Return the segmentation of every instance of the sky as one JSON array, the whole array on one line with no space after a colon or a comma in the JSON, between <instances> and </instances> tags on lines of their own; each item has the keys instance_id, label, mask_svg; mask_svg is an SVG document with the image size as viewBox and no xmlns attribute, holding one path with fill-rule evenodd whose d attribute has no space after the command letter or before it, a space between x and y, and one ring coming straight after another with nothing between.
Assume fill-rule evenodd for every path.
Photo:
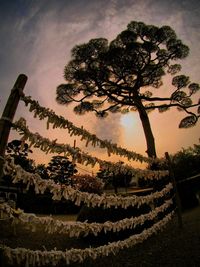
<instances>
[{"instance_id":1,"label":"sky","mask_svg":"<svg viewBox=\"0 0 200 267\"><path fill-rule=\"evenodd\" d=\"M137 113L130 113L126 115L111 115L103 120L97 118L93 113L83 117L74 114L72 106L62 106L56 103L56 87L63 82L64 67L70 59L71 50L75 45L87 42L91 39L101 37L106 38L110 41L116 37L121 31L126 29L127 24L131 21L140 21L160 27L164 25L169 25L174 29L179 39L190 47L190 53L187 58L179 62L182 66L182 73L188 75L193 82L199 82L200 64L200 0L88 0L15 0L0 0L0 109L1 114L13 85L18 75L22 72L28 76L28 81L24 90L25 94L31 96L43 106L51 108L59 115L64 116L78 126L83 126L92 133L96 134L99 138L111 140L121 146L145 155L146 145L141 123ZM200 136L200 123L190 129L179 129L178 125L184 114L172 110L163 114L153 112L149 115L156 144L157 153L159 157L163 157L166 150L171 154L198 143ZM73 144L75 138L70 138L67 132L62 130L45 130L45 121L39 121L33 118L32 114L28 112L23 103L20 103L16 113L15 120L22 116L26 119L30 130L52 139L58 139L58 142ZM76 137L76 144L85 151L102 159L107 159L105 151L93 147L85 148L85 144ZM37 163L47 163L51 157L35 151L33 157ZM170 90L167 81L161 92L165 95ZM12 131L10 135L10 140L19 137ZM117 156L111 159L118 160Z\"/></svg>"}]
</instances>

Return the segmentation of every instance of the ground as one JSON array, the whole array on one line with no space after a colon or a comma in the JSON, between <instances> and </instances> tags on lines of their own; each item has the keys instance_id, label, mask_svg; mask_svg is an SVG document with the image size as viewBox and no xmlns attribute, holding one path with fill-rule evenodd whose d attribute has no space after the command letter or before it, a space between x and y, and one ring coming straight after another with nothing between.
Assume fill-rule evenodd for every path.
<instances>
[{"instance_id":1,"label":"ground","mask_svg":"<svg viewBox=\"0 0 200 267\"><path fill-rule=\"evenodd\" d=\"M186 267L200 267L200 206L183 213L183 228L179 229L176 216L171 221L163 231L145 241L141 244L135 246L135 247L121 251L118 255L105 257L99 259L95 261L89 260L81 264L73 264L68 266L79 267L123 267L146 267L155 266L159 267L167 266L171 267L175 266ZM27 247L33 249L43 249L43 245L48 249L56 247L59 249L64 249L73 245L76 247L84 245L82 241L69 240L58 235L50 236L42 232L35 233L33 234L28 231L22 231L19 227L15 237L12 232L5 228L9 227L1 221L0 230L1 238L0 242L12 247ZM7 266L5 262L3 266ZM0 266L2 266L1 261Z\"/></svg>"}]
</instances>

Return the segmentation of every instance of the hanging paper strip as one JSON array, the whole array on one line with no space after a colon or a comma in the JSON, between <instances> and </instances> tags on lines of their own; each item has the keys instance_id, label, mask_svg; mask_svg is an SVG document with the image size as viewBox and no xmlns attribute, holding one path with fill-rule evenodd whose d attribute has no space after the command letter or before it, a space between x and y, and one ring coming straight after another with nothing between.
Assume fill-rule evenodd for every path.
<instances>
[{"instance_id":1,"label":"hanging paper strip","mask_svg":"<svg viewBox=\"0 0 200 267\"><path fill-rule=\"evenodd\" d=\"M30 96L24 96L20 99L23 100L26 106L30 105L29 110L29 111L34 113L34 117L39 117L40 120L47 118L47 128L48 130L50 124L52 124L54 129L55 128L60 128L67 129L71 137L72 136L82 136L81 139L86 141L86 147L89 143L90 144L95 147L95 146L99 146L101 148L106 148L109 156L112 154L117 154L115 155L123 156L128 158L128 160L133 160L143 162L161 161L162 160L156 159L151 159L147 157L142 156L142 155L132 151L128 151L127 149L123 148L120 147L115 144L112 143L107 140L102 140L82 127L80 128L76 126L71 122L64 118L64 117L56 115L56 113L52 110L51 109L40 106L39 102L34 100L32 100Z\"/></svg>"},{"instance_id":2,"label":"hanging paper strip","mask_svg":"<svg viewBox=\"0 0 200 267\"><path fill-rule=\"evenodd\" d=\"M12 218L14 224L19 224L29 228L29 229L36 232L37 227L43 227L44 231L50 234L56 233L59 234L64 234L70 237L74 237L87 236L88 234L92 234L96 236L103 230L106 234L109 231L118 232L125 229L130 229L134 228L138 225L143 225L146 220L153 220L157 217L158 213L163 212L171 206L173 202L172 199L165 201L162 205L145 214L143 214L137 217L126 218L118 221L114 222L107 221L103 223L98 223L76 222L71 222L73 221L67 222L53 219L51 216L39 217L34 214L25 213L19 209L16 210L12 208L6 203L0 204L0 210L5 213L7 217Z\"/></svg>"},{"instance_id":3,"label":"hanging paper strip","mask_svg":"<svg viewBox=\"0 0 200 267\"><path fill-rule=\"evenodd\" d=\"M60 263L64 261L67 265L74 262L78 262L80 263L89 258L94 260L100 257L107 256L112 253L114 255L123 249L131 247L137 244L137 243L141 243L152 235L158 233L171 219L174 213L172 212L167 215L160 221L156 223L151 227L143 231L139 234L134 235L122 241L113 242L106 245L101 246L94 248L90 247L85 249L75 249L73 248L69 250L63 251L58 250L55 248L50 251L43 250L45 251L38 250L34 251L30 249L24 248L11 248L4 245L0 245L0 247L4 255L8 260L10 264L14 266L16 263L21 266L41 266L47 264L47 265L56 266Z\"/></svg>"},{"instance_id":4,"label":"hanging paper strip","mask_svg":"<svg viewBox=\"0 0 200 267\"><path fill-rule=\"evenodd\" d=\"M162 197L171 191L173 187L171 183L167 184L161 191L157 191L148 195L144 196L129 196L125 197L114 195L106 195L105 193L101 195L78 191L70 186L60 185L62 184L56 184L52 179L46 180L43 179L37 174L27 172L20 166L14 164L13 158L6 158L4 165L4 173L10 175L13 179L13 183L22 182L27 185L28 190L30 186L34 186L35 192L43 194L47 189L53 194L52 198L55 200L61 200L62 198L73 201L78 207L83 203L89 206L93 207L97 206L101 206L104 208L117 207L121 206L122 208L126 208L130 206L136 206L140 207L143 203L151 203L155 199Z\"/></svg>"},{"instance_id":5,"label":"hanging paper strip","mask_svg":"<svg viewBox=\"0 0 200 267\"><path fill-rule=\"evenodd\" d=\"M39 148L46 153L59 153L57 154L63 153L67 156L70 155L73 159L77 159L78 163L85 165L90 165L93 167L97 164L99 164L101 168L107 169L107 170L116 174L120 173L125 175L130 173L137 180L138 178L142 178L146 180L150 180L159 179L168 175L169 173L167 170L161 171L144 170L140 169L136 169L126 164L114 163L102 160L92 156L87 153L81 151L81 149L72 147L68 144L58 144L55 140L51 141L47 138L42 137L39 133L35 133L30 132L30 131L26 125L26 121L24 118L20 118L17 122L15 122L13 126L19 133L22 137L23 141L30 141L30 147L33 146Z\"/></svg>"}]
</instances>

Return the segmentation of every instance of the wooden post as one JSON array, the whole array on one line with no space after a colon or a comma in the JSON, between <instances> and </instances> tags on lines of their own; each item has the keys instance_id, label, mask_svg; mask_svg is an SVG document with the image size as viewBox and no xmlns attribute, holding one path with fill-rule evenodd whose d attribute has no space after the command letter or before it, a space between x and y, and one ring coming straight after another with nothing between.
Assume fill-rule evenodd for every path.
<instances>
[{"instance_id":1,"label":"wooden post","mask_svg":"<svg viewBox=\"0 0 200 267\"><path fill-rule=\"evenodd\" d=\"M20 74L17 79L12 90L8 99L0 120L0 183L2 177L3 171L3 167L5 151L9 136L10 131L12 124L13 119L20 99L20 97L27 81L27 76L23 74Z\"/></svg>"},{"instance_id":2,"label":"wooden post","mask_svg":"<svg viewBox=\"0 0 200 267\"><path fill-rule=\"evenodd\" d=\"M177 188L176 183L174 172L172 167L172 163L169 155L168 152L165 152L165 156L168 162L169 172L170 176L172 180L174 190L175 194L175 199L177 207L177 212L179 228L182 228L183 227L181 211L181 204L180 199Z\"/></svg>"}]
</instances>

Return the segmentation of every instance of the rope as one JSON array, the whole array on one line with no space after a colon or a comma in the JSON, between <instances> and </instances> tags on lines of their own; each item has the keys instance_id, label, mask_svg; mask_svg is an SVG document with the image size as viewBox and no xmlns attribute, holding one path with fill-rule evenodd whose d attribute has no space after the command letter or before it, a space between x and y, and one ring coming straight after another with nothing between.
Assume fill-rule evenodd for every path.
<instances>
[{"instance_id":1,"label":"rope","mask_svg":"<svg viewBox=\"0 0 200 267\"><path fill-rule=\"evenodd\" d=\"M146 162L148 163L153 161L156 159L151 159L147 157L141 155L137 153L132 151L128 151L127 149L117 146L117 144L114 144L107 140L102 140L82 127L80 128L74 125L73 123L61 116L56 115L56 113L48 108L43 107L37 102L39 101L32 100L31 97L24 96L24 97L20 99L24 102L26 106L30 105L29 111L34 113L34 117L38 116L40 120L47 118L47 129L49 128L49 124L53 124L53 128L60 128L67 129L70 135L70 136L75 135L82 136L81 141L84 140L86 141L86 146L88 146L89 142L93 147L98 146L101 148L106 148L109 156L112 154L118 154L116 155L127 157L130 161L130 159L142 162Z\"/></svg>"},{"instance_id":2,"label":"rope","mask_svg":"<svg viewBox=\"0 0 200 267\"><path fill-rule=\"evenodd\" d=\"M13 126L21 135L23 135L24 140L30 141L30 148L33 144L35 147L40 148L43 152L48 153L59 153L57 154L63 153L67 155L71 155L73 158L77 158L77 162L83 165L90 165L93 167L98 163L102 167L107 169L115 173L119 173L130 174L136 177L136 178L145 177L149 179L159 179L168 175L168 171L158 171L146 170L136 169L126 164L114 163L96 158L82 151L78 148L75 149L68 144L58 144L54 141L51 141L47 138L42 137L39 133L32 134L26 125L26 121L24 118L20 118Z\"/></svg>"},{"instance_id":3,"label":"rope","mask_svg":"<svg viewBox=\"0 0 200 267\"><path fill-rule=\"evenodd\" d=\"M12 123L12 119L11 119L8 117L6 117L2 116L0 120L3 121L9 121L7 122Z\"/></svg>"},{"instance_id":4,"label":"rope","mask_svg":"<svg viewBox=\"0 0 200 267\"><path fill-rule=\"evenodd\" d=\"M199 177L200 179L200 174L197 174L197 175L187 178L183 180L177 182L177 184L183 183L183 182L195 179Z\"/></svg>"}]
</instances>

